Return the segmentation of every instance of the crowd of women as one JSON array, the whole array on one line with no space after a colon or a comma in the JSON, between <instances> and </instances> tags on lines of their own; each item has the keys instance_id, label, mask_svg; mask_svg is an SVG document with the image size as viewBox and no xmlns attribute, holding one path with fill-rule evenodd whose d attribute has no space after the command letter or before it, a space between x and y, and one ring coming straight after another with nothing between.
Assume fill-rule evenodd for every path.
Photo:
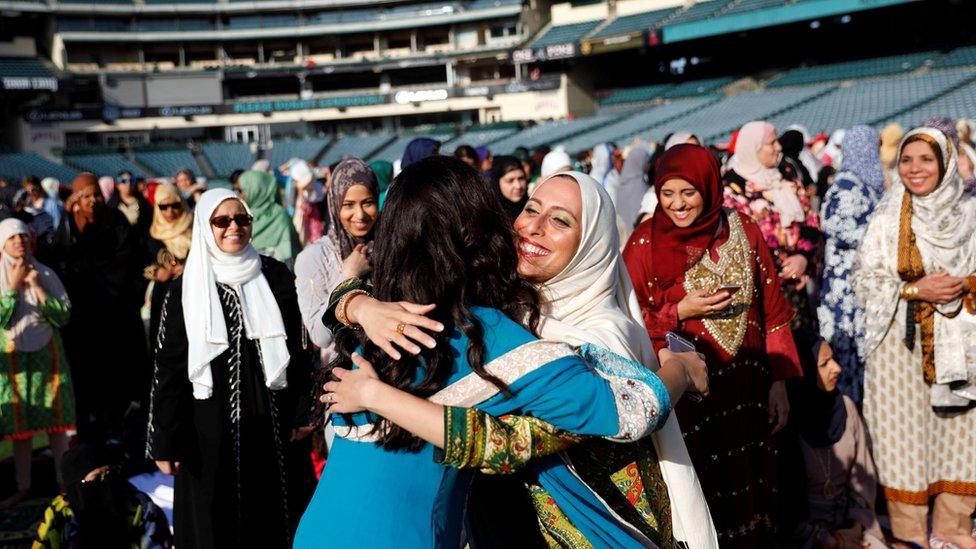
<instances>
[{"instance_id":1,"label":"crowd of women","mask_svg":"<svg viewBox=\"0 0 976 549\"><path fill-rule=\"evenodd\" d=\"M63 479L61 464L72 433L87 447L111 448L128 475L152 467L175 478L172 540L161 535L156 513L151 545L187 547L747 547L883 547L893 545L969 549L976 544L976 187L972 123L933 118L913 130L856 126L828 137L758 121L745 124L726 146L710 148L691 132L674 132L660 145L637 140L622 149L607 143L576 157L557 147L493 157L486 148L459 147L448 156L433 139L416 139L396 164L349 159L321 168L299 160L235 173L231 188L205 188L186 170L169 182L142 184L126 171L114 178L80 174L62 194L57 180L26 180L20 192L0 183L0 321L6 350L0 357L0 427L13 444L18 491L0 505L7 508L30 495L32 438L46 432L64 494L51 506L79 508L56 533L91 541L112 527L87 498L89 527L80 519L91 482L120 473L99 458Z\"/></svg>"}]
</instances>

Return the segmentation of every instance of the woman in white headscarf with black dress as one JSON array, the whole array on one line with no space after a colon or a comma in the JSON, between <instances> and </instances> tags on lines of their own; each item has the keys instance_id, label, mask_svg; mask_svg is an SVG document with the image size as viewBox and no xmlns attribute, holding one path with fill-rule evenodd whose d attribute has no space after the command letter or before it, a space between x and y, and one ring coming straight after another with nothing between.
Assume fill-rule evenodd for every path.
<instances>
[{"instance_id":1,"label":"woman in white headscarf with black dress","mask_svg":"<svg viewBox=\"0 0 976 549\"><path fill-rule=\"evenodd\" d=\"M227 546L290 547L292 534L313 487L311 466L303 437L310 379L310 360L302 345L302 323L295 292L294 277L283 263L260 255L250 243L252 218L246 205L230 190L216 189L203 193L196 207L191 249L183 276L174 282L164 304L153 379L147 453L164 473L176 474L174 518L176 545L182 548Z\"/></svg>"}]
</instances>

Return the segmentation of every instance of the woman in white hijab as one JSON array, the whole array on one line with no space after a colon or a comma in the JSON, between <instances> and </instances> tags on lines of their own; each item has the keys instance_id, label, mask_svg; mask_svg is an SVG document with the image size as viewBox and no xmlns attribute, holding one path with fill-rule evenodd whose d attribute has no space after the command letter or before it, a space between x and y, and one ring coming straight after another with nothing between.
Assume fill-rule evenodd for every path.
<instances>
[{"instance_id":1,"label":"woman in white hijab","mask_svg":"<svg viewBox=\"0 0 976 549\"><path fill-rule=\"evenodd\" d=\"M598 547L613 539L621 546L669 546L672 538L687 542L691 548L717 547L717 538L708 508L673 414L651 440L622 445L597 439L583 440L579 437L560 432L534 418L508 416L500 420L473 409L445 407L445 418L432 418L447 425L442 463L456 467L477 468L495 473L509 473L559 451L608 507L615 522L583 526L568 521L560 506L576 503L551 497L542 487L529 482L526 487L536 507L544 538L551 541L567 535ZM675 375L689 374L677 356L664 351L665 366L659 369L626 268L620 256L615 227L616 214L606 190L593 178L578 172L564 172L551 177L539 185L515 225L522 243L518 273L539 285L545 304L538 334L543 338L561 341L578 347L591 364L613 363L617 355L658 371L667 389L658 399L678 400L687 385L683 382L674 383ZM579 188L579 220L560 204L572 194L572 184ZM580 530L623 531L627 541L608 535L600 540L584 538ZM579 231L579 242L560 241L564 228L576 225ZM342 375L343 381L326 388L354 393L355 386L339 387L360 373ZM644 495L620 506L621 495L633 488ZM375 313L366 310L371 299L358 301L357 320ZM586 519L598 522L602 519L595 513ZM371 338L372 328L363 327ZM534 253L543 248L548 254ZM565 499L568 491L559 493Z\"/></svg>"},{"instance_id":2,"label":"woman in white hijab","mask_svg":"<svg viewBox=\"0 0 976 549\"><path fill-rule=\"evenodd\" d=\"M251 244L252 217L246 205L231 190L215 189L202 193L194 214L192 243L183 276L173 282L163 307L151 401L147 453L165 474L176 474L174 520L177 545L189 547L240 546L287 547L310 493L312 479L306 446L296 440L303 425L310 377L310 359L302 344L303 329L292 275L284 264L260 255Z\"/></svg>"},{"instance_id":3,"label":"woman in white hijab","mask_svg":"<svg viewBox=\"0 0 976 549\"><path fill-rule=\"evenodd\" d=\"M852 279L855 292L865 309L865 344L867 352L864 387L864 415L873 440L880 481L884 486L894 535L901 540L926 546L930 540L927 523L929 497L935 496L932 538L965 547L972 547L970 516L976 504L976 310L976 199L966 194L957 171L957 151L945 133L925 126L909 132L902 141L897 160L898 175L873 216L860 247Z\"/></svg>"},{"instance_id":4,"label":"woman in white hijab","mask_svg":"<svg viewBox=\"0 0 976 549\"><path fill-rule=\"evenodd\" d=\"M0 327L0 346L5 350L0 356L0 426L5 440L13 440L13 445L17 491L0 505L3 510L23 500L30 494L32 439L36 434L46 433L49 437L54 459L56 478L61 482L61 458L68 447L66 431L74 429L75 411L71 375L62 345L59 328L68 322L70 303L63 285L55 272L32 257L32 237L29 227L20 220L9 218L0 223Z\"/></svg>"}]
</instances>

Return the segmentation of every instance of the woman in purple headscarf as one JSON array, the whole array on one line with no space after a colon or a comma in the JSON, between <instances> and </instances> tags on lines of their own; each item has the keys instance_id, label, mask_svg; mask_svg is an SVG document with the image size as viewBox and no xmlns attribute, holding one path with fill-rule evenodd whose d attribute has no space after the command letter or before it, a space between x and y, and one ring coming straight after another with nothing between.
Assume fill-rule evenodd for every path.
<instances>
[{"instance_id":1,"label":"woman in purple headscarf","mask_svg":"<svg viewBox=\"0 0 976 549\"><path fill-rule=\"evenodd\" d=\"M839 382L839 389L857 403L861 404L865 354L863 342L863 313L854 296L850 280L854 258L868 225L869 218L885 191L883 169L880 157L880 138L877 131L868 126L858 125L847 132L842 147L843 163L834 183L825 194L821 212L822 227L825 237L824 268L820 290L820 304L817 310L821 335L830 345L843 369Z\"/></svg>"},{"instance_id":2,"label":"woman in purple headscarf","mask_svg":"<svg viewBox=\"0 0 976 549\"><path fill-rule=\"evenodd\" d=\"M412 140L408 145L401 159L400 169L402 170L414 163L426 157L439 154L441 143L434 139L427 137L419 137Z\"/></svg>"}]
</instances>

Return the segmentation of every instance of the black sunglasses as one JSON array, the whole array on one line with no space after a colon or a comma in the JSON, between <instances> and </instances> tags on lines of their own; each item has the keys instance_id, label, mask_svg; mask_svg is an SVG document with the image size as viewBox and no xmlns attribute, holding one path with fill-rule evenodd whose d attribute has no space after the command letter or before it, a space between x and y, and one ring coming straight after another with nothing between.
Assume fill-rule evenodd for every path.
<instances>
[{"instance_id":1,"label":"black sunglasses","mask_svg":"<svg viewBox=\"0 0 976 549\"><path fill-rule=\"evenodd\" d=\"M158 204L158 208L162 211L166 211L170 209L179 210L182 208L182 205L178 202L167 204Z\"/></svg>"},{"instance_id":2,"label":"black sunglasses","mask_svg":"<svg viewBox=\"0 0 976 549\"><path fill-rule=\"evenodd\" d=\"M247 214L239 214L232 216L218 216L211 218L210 223L214 226L223 229L225 229L229 227L232 221L237 224L238 227L246 227L250 226L253 220L252 216Z\"/></svg>"}]
</instances>

